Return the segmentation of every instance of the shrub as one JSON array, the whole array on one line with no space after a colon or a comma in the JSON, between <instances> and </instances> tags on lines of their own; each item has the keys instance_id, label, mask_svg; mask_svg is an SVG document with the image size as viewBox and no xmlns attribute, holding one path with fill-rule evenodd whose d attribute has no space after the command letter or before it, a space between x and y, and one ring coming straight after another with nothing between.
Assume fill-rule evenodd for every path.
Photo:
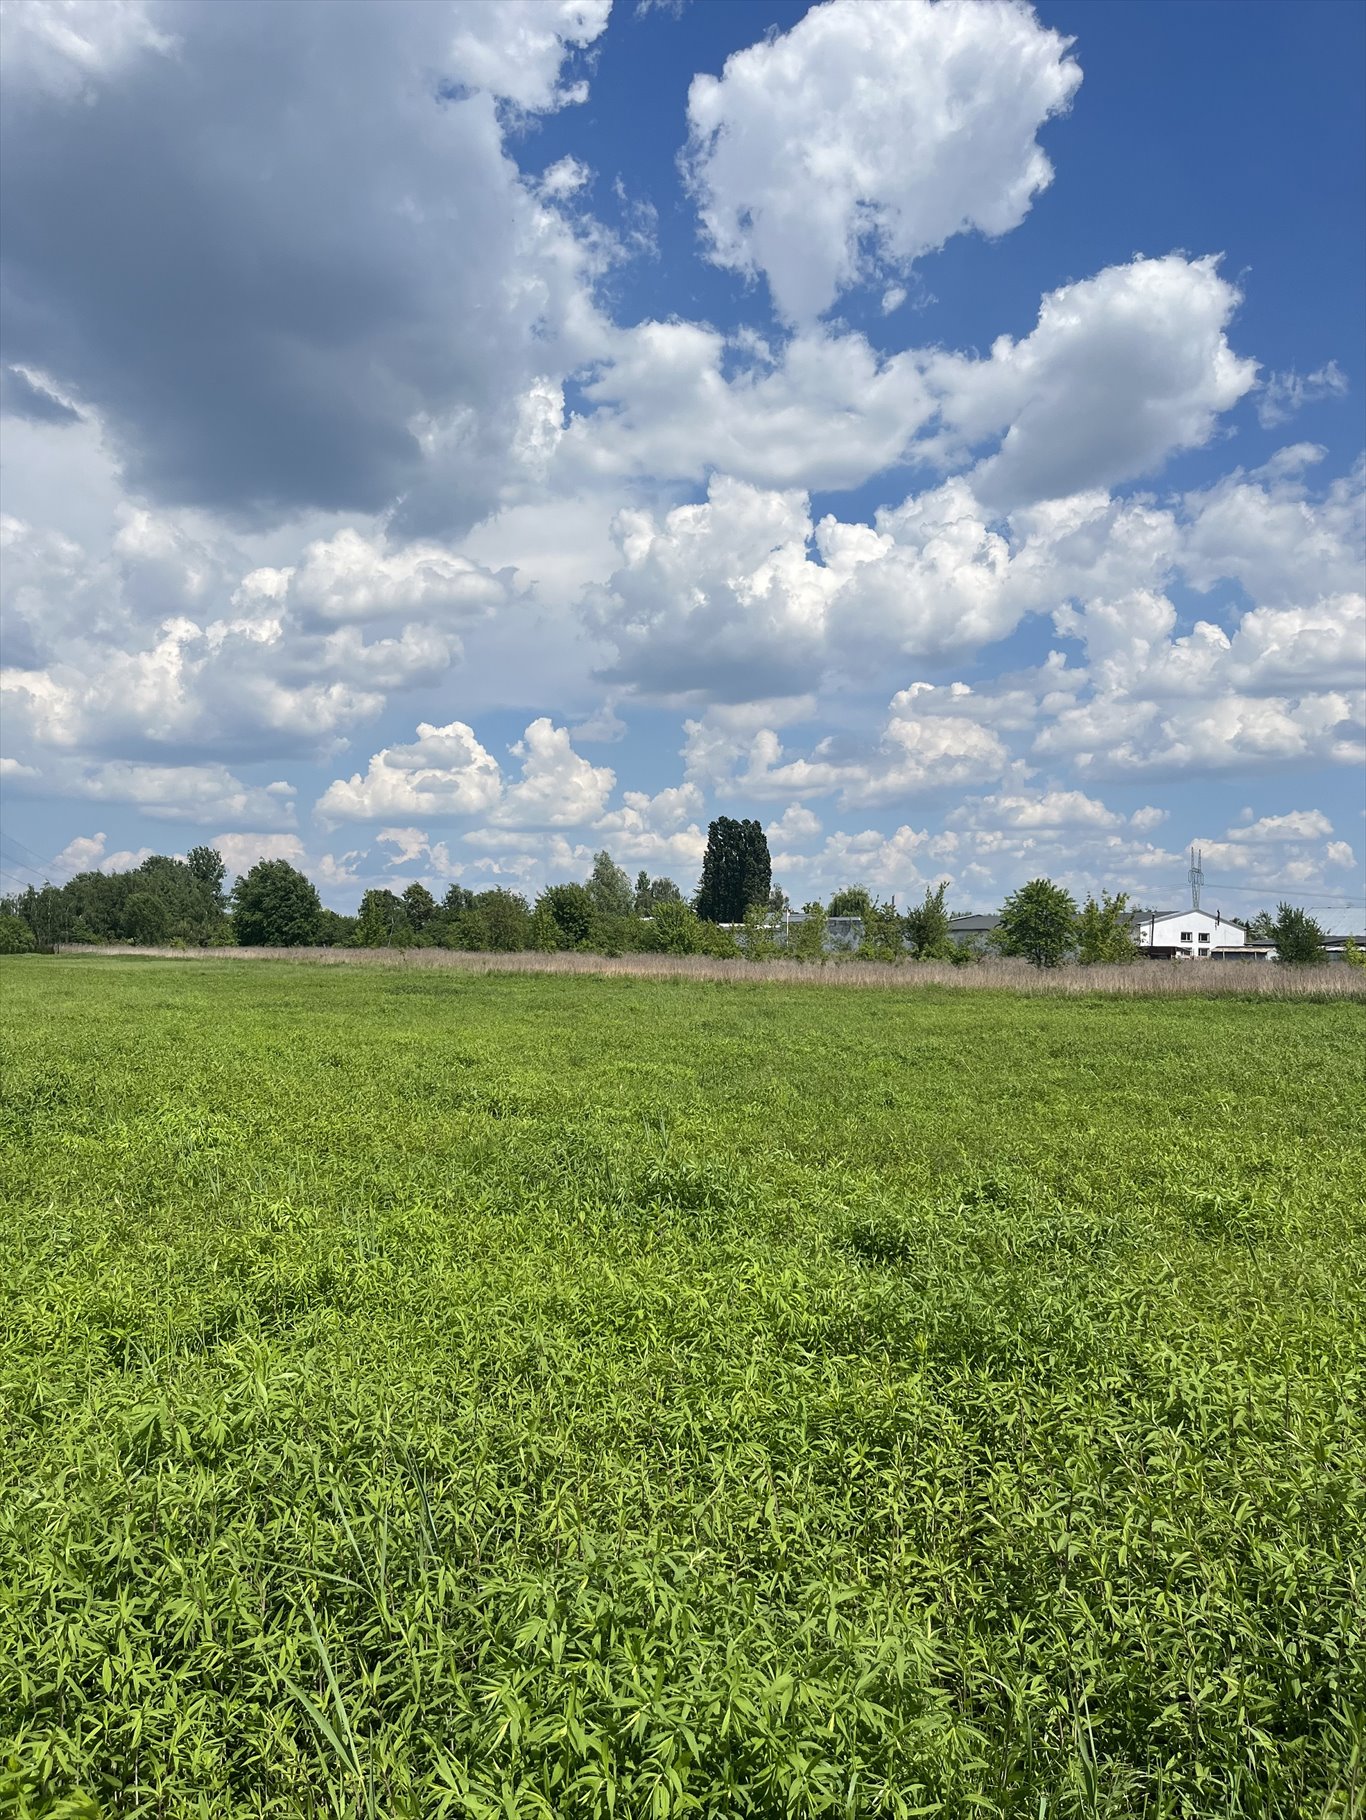
<instances>
[{"instance_id":1,"label":"shrub","mask_svg":"<svg viewBox=\"0 0 1366 1820\"><path fill-rule=\"evenodd\" d=\"M580 949L589 946L593 928L595 912L592 896L584 885L575 883L548 886L537 900L537 913L544 911L555 931L554 945L561 949Z\"/></svg>"},{"instance_id":2,"label":"shrub","mask_svg":"<svg viewBox=\"0 0 1366 1820\"><path fill-rule=\"evenodd\" d=\"M34 951L36 944L34 934L22 918L11 914L0 915L0 953L9 954L29 953Z\"/></svg>"}]
</instances>

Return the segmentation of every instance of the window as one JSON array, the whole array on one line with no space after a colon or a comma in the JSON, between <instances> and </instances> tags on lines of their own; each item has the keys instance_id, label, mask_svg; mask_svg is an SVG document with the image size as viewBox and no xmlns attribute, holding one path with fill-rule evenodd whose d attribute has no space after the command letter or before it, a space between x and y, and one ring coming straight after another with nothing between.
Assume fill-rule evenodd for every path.
<instances>
[{"instance_id":1,"label":"window","mask_svg":"<svg viewBox=\"0 0 1366 1820\"><path fill-rule=\"evenodd\" d=\"M1209 943L1211 939L1209 932L1201 932L1198 938L1201 943Z\"/></svg>"},{"instance_id":2,"label":"window","mask_svg":"<svg viewBox=\"0 0 1366 1820\"><path fill-rule=\"evenodd\" d=\"M1179 938L1181 942L1188 943L1193 940L1192 932L1188 930L1182 930Z\"/></svg>"}]
</instances>

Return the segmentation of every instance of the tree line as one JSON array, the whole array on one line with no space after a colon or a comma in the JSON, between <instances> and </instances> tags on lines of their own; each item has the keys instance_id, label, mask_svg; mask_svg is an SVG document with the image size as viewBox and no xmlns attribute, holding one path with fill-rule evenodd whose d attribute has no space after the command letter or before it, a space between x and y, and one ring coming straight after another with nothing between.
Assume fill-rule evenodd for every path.
<instances>
[{"instance_id":1,"label":"tree line","mask_svg":"<svg viewBox=\"0 0 1366 1820\"><path fill-rule=\"evenodd\" d=\"M1022 957L1039 966L1121 963L1135 959L1134 911L1123 892L1077 901L1048 878L1032 880L1005 900L997 928L981 938L954 938L945 882L927 889L921 902L901 912L860 885L844 886L828 902L810 901L790 920L787 895L774 883L767 841L759 821L719 817L711 823L699 884L689 902L672 879L640 871L634 883L606 849L596 854L587 880L549 885L532 900L503 886L475 890L453 883L439 900L419 881L399 893L383 888L367 889L354 916L328 910L308 876L283 859L262 859L226 890L226 865L217 849L197 845L183 858L154 855L126 872L88 872L0 899L0 952L19 952L67 943L197 946L443 947L473 951L588 951L610 955L641 952L827 961L833 948L868 960L941 960L967 966L995 954ZM1283 903L1264 926L1283 960L1308 963L1322 958L1323 932L1307 914Z\"/></svg>"}]
</instances>

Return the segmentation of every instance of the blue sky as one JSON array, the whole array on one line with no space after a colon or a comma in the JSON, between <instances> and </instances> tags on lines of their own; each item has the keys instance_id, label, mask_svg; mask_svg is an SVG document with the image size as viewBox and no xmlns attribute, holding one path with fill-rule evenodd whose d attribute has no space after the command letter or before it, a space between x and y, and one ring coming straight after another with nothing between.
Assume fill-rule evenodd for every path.
<instances>
[{"instance_id":1,"label":"blue sky","mask_svg":"<svg viewBox=\"0 0 1366 1820\"><path fill-rule=\"evenodd\" d=\"M1160 906L1183 899L1186 847L1203 845L1208 895L1231 915L1288 897L1360 924L1363 885L1363 178L1366 11L1341 4L1008 4L1003 0L832 0L822 7L547 0L292 5L22 0L4 10L3 133L4 886L214 840L237 869L268 853L303 865L340 909L374 883L539 885L585 874L596 848L692 887L712 815L759 815L794 902L858 881L903 902L944 877L955 905L983 908L1039 872Z\"/></svg>"}]
</instances>

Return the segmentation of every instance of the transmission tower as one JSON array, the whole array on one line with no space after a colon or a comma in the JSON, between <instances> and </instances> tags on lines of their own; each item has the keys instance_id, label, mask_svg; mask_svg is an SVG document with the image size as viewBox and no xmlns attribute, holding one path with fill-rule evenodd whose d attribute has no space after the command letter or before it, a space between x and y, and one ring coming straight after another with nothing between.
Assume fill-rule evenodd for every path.
<instances>
[{"instance_id":1,"label":"transmission tower","mask_svg":"<svg viewBox=\"0 0 1366 1820\"><path fill-rule=\"evenodd\" d=\"M1196 911L1200 910L1200 899L1203 882L1203 875L1200 851L1192 847L1191 852L1191 862L1188 875L1192 896L1192 909Z\"/></svg>"}]
</instances>

